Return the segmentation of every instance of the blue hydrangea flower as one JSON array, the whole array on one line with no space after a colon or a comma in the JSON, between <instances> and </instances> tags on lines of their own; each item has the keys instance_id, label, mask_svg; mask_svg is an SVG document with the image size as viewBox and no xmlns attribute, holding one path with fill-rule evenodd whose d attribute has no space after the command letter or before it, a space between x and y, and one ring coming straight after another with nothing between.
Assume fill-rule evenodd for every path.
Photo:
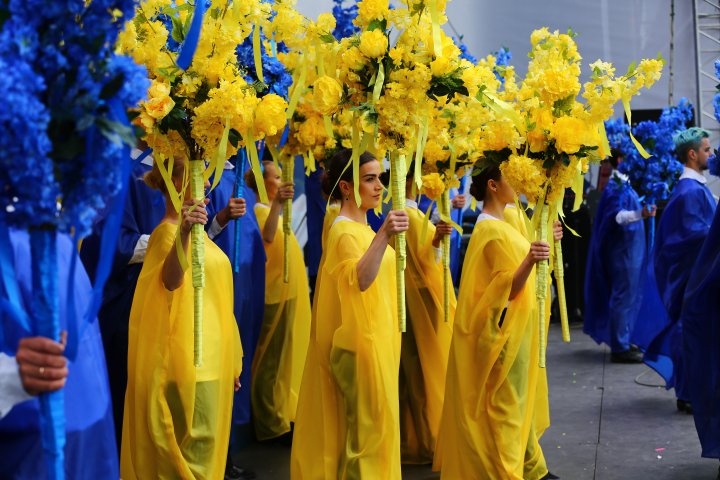
<instances>
[{"instance_id":1,"label":"blue hydrangea flower","mask_svg":"<svg viewBox=\"0 0 720 480\"><path fill-rule=\"evenodd\" d=\"M128 58L116 55L113 47L124 22L117 22L112 13L118 11L127 19L134 15L135 0L94 0L90 2L72 1L10 0L6 5L7 18L0 33L0 83L7 104L0 114L0 123L8 134L0 142L0 181L5 187L0 194L0 201L9 206L4 213L6 220L16 227L24 228L51 225L65 232L74 227L79 238L85 236L127 179L121 178L123 143L134 143L132 129L121 125L110 113L109 104L118 105L118 110L124 111L135 106L145 96L149 82L145 70Z\"/></svg>"},{"instance_id":2,"label":"blue hydrangea flower","mask_svg":"<svg viewBox=\"0 0 720 480\"><path fill-rule=\"evenodd\" d=\"M345 0L333 0L334 5L332 11L336 21L336 26L332 34L338 40L355 35L360 33L360 29L352 23L357 16L358 10L357 4L353 2L352 4L346 7L344 6Z\"/></svg>"},{"instance_id":3,"label":"blue hydrangea flower","mask_svg":"<svg viewBox=\"0 0 720 480\"><path fill-rule=\"evenodd\" d=\"M642 157L632 143L629 136L630 127L619 118L605 122L610 147L624 154L623 162L618 166L618 170L629 176L633 186L641 197L645 197L648 202L666 199L672 191L683 169L683 165L677 160L672 139L674 133L687 127L693 118L693 106L683 97L676 106L665 107L658 121L648 121L640 122L632 128L633 134L652 156L647 160Z\"/></svg>"}]
</instances>

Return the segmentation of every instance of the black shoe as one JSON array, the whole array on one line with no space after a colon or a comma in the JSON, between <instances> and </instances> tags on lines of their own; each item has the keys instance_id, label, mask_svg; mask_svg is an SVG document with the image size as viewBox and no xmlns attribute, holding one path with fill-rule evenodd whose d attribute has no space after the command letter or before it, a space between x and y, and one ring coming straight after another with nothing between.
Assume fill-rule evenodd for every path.
<instances>
[{"instance_id":1,"label":"black shoe","mask_svg":"<svg viewBox=\"0 0 720 480\"><path fill-rule=\"evenodd\" d=\"M548 472L545 476L540 479L542 480L559 480L560 477L557 476L548 471Z\"/></svg>"},{"instance_id":2,"label":"black shoe","mask_svg":"<svg viewBox=\"0 0 720 480\"><path fill-rule=\"evenodd\" d=\"M720 480L720 468L719 466L717 480Z\"/></svg>"},{"instance_id":3,"label":"black shoe","mask_svg":"<svg viewBox=\"0 0 720 480\"><path fill-rule=\"evenodd\" d=\"M642 363L643 355L638 351L634 351L631 349L621 352L615 352L611 353L611 363L633 364Z\"/></svg>"},{"instance_id":4,"label":"black shoe","mask_svg":"<svg viewBox=\"0 0 720 480\"><path fill-rule=\"evenodd\" d=\"M631 345L629 350L632 352L640 352L641 354L641 349L636 345L632 344Z\"/></svg>"},{"instance_id":5,"label":"black shoe","mask_svg":"<svg viewBox=\"0 0 720 480\"><path fill-rule=\"evenodd\" d=\"M232 465L228 470L227 468L224 476L224 480L252 480L256 478L256 474L251 470Z\"/></svg>"},{"instance_id":6,"label":"black shoe","mask_svg":"<svg viewBox=\"0 0 720 480\"><path fill-rule=\"evenodd\" d=\"M676 406L678 411L687 413L688 414L692 414L693 412L691 402L679 399L677 399L676 402Z\"/></svg>"}]
</instances>

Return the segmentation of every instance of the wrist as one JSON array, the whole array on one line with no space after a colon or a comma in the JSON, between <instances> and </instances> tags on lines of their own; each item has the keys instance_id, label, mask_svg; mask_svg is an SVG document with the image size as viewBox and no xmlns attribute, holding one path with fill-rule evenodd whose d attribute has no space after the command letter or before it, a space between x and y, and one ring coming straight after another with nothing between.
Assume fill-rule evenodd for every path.
<instances>
[{"instance_id":1,"label":"wrist","mask_svg":"<svg viewBox=\"0 0 720 480\"><path fill-rule=\"evenodd\" d=\"M220 227L224 227L228 224L230 215L229 214L229 209L227 206L221 210L220 211L216 216L217 221Z\"/></svg>"}]
</instances>

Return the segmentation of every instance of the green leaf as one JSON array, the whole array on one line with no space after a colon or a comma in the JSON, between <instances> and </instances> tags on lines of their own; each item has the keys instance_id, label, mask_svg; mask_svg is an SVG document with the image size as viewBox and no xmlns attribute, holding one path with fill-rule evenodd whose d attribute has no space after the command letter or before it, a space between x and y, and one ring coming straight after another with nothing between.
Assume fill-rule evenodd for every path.
<instances>
[{"instance_id":1,"label":"green leaf","mask_svg":"<svg viewBox=\"0 0 720 480\"><path fill-rule=\"evenodd\" d=\"M320 34L319 38L322 42L331 44L335 42L336 40L332 33L325 33L321 35Z\"/></svg>"},{"instance_id":2,"label":"green leaf","mask_svg":"<svg viewBox=\"0 0 720 480\"><path fill-rule=\"evenodd\" d=\"M628 69L626 75L626 76L630 76L634 74L637 66L636 62L632 62L628 67Z\"/></svg>"},{"instance_id":3,"label":"green leaf","mask_svg":"<svg viewBox=\"0 0 720 480\"><path fill-rule=\"evenodd\" d=\"M171 17L172 25L172 30L171 35L173 40L180 44L184 43L185 35L183 28L183 22L178 18L173 16Z\"/></svg>"},{"instance_id":4,"label":"green leaf","mask_svg":"<svg viewBox=\"0 0 720 480\"><path fill-rule=\"evenodd\" d=\"M387 29L387 20L385 19L380 20L376 19L372 21L371 21L367 29L369 31L373 31L377 29L384 31Z\"/></svg>"}]
</instances>

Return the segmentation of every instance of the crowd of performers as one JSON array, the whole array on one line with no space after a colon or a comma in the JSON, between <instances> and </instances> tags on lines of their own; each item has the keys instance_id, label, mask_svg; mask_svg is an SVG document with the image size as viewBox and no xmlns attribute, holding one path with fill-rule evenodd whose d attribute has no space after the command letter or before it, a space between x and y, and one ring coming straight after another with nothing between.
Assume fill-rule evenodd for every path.
<instances>
[{"instance_id":1,"label":"crowd of performers","mask_svg":"<svg viewBox=\"0 0 720 480\"><path fill-rule=\"evenodd\" d=\"M470 194L483 205L464 257L457 296L451 291L449 321L445 321L440 243L454 229L442 220L433 225L416 200L411 179L407 183L407 209L387 212L375 230L368 225L368 212L381 205L384 188L381 162L367 152L360 156L359 185L354 185L350 150L341 150L326 162L322 188L328 203L321 234L308 240L322 246L311 297L303 250L290 232L288 282L284 281L285 228L281 202L294 196L293 182L284 182L275 163L263 160L263 174L269 205L254 201L258 188L252 174L238 196L233 172L227 172L203 202L186 192L178 215L157 164L149 156L136 163L112 272L97 321L83 332L77 358L70 363L63 355L64 345L44 338L24 338L3 324L7 340L19 346L15 359L0 353L0 477L41 478L43 470L37 394L65 388L67 427L66 468L69 478L253 478L253 473L233 465L229 455L232 426L252 423L258 440L292 437L291 479L401 478L401 463L431 464L445 479L557 479L548 469L538 440L550 424L546 371L539 367L539 319L534 266L552 255L549 243L528 240L527 227L514 202L515 194L496 165L488 163L472 175ZM597 210L588 258L585 306L585 332L611 348L613 362L644 362L654 367L677 392L678 408L693 412L705 457L720 457L720 317L720 222L703 174L710 152L707 132L694 128L677 134L675 148L686 168L660 219L654 249L647 252L643 218L655 215L654 207L643 207L625 176L613 171ZM190 230L194 224L204 224L206 283L203 306L203 363L193 365L193 290L190 270L183 267L179 254L189 259ZM68 300L81 308L90 296L90 280L82 267L70 268L74 245L63 236L58 237L60 284L59 309L65 330L71 330ZM407 233L407 332L398 329L394 240L401 231ZM10 238L23 299L32 305L28 233L11 229ZM99 239L91 237L83 242L81 256L87 272L95 273ZM176 160L170 176L180 192L187 166ZM552 231L555 242L564 236L558 221ZM462 194L454 199L454 208L465 204Z\"/></svg>"}]
</instances>

